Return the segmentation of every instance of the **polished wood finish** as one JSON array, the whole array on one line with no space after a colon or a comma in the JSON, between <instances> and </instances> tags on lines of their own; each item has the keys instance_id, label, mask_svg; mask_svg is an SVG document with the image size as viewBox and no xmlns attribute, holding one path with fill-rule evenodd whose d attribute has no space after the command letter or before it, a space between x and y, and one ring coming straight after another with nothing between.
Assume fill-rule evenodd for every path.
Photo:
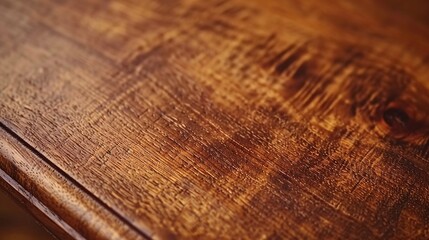
<instances>
[{"instance_id":1,"label":"polished wood finish","mask_svg":"<svg viewBox=\"0 0 429 240\"><path fill-rule=\"evenodd\" d=\"M406 238L429 239L429 34L428 3L424 1L348 1L206 0L159 1L139 0L111 1L0 0L0 170L1 184L61 238L127 239L144 238L258 239L295 238L324 239Z\"/></svg>"}]
</instances>

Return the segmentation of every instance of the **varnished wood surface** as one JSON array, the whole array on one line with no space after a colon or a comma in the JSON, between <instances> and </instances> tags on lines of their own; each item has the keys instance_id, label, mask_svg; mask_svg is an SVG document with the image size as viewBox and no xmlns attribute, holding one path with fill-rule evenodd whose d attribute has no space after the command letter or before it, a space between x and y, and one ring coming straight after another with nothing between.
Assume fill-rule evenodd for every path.
<instances>
[{"instance_id":1,"label":"varnished wood surface","mask_svg":"<svg viewBox=\"0 0 429 240\"><path fill-rule=\"evenodd\" d=\"M61 238L124 239L148 238L253 239L367 239L429 239L429 4L425 1L348 1L206 0L159 1L139 0L112 1L32 0L24 1L0 0L0 168L1 186L18 199Z\"/></svg>"}]
</instances>

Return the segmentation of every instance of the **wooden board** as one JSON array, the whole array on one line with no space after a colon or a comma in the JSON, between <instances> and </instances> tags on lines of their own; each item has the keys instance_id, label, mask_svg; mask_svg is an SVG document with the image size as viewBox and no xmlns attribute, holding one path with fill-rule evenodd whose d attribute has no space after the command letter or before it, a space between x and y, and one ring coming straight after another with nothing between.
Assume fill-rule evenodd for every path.
<instances>
[{"instance_id":1,"label":"wooden board","mask_svg":"<svg viewBox=\"0 0 429 240\"><path fill-rule=\"evenodd\" d=\"M1 184L61 238L137 238L266 239L289 238L326 239L404 238L427 239L429 234L429 4L425 1L346 1L206 0L158 1L142 0L108 1L0 0L0 170Z\"/></svg>"}]
</instances>

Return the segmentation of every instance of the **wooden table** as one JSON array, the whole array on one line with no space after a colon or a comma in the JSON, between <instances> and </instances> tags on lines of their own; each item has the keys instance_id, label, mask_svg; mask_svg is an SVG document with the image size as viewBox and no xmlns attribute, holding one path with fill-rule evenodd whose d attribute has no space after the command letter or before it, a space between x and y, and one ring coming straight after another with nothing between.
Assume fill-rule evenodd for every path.
<instances>
[{"instance_id":1,"label":"wooden table","mask_svg":"<svg viewBox=\"0 0 429 240\"><path fill-rule=\"evenodd\" d=\"M429 239L429 5L428 1L372 0L347 1L249 0L162 0L86 1L64 0L0 0L0 184L60 238L123 239L153 238L168 239L302 239L388 239Z\"/></svg>"}]
</instances>

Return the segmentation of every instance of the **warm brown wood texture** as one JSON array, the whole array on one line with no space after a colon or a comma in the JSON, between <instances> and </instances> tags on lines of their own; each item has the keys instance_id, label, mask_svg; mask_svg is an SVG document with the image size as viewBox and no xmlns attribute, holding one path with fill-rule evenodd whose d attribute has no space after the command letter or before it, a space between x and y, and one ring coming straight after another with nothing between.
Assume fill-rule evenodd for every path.
<instances>
[{"instance_id":1,"label":"warm brown wood texture","mask_svg":"<svg viewBox=\"0 0 429 240\"><path fill-rule=\"evenodd\" d=\"M318 239L429 238L429 3L425 1L390 1L206 0L159 1L141 0L110 1L40 0L0 0L0 168L1 186L26 205L37 217L62 238L132 239L141 238L261 239L298 238Z\"/></svg>"}]
</instances>

